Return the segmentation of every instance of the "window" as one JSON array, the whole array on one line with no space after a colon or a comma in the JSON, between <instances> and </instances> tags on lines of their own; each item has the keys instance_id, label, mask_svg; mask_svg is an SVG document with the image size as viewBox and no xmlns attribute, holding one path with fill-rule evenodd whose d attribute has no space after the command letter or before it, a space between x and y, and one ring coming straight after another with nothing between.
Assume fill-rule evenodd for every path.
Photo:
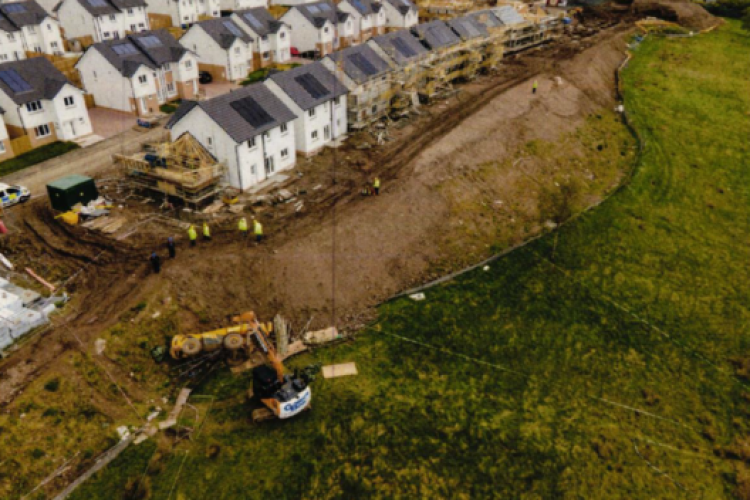
<instances>
[{"instance_id":1,"label":"window","mask_svg":"<svg viewBox=\"0 0 750 500\"><path fill-rule=\"evenodd\" d=\"M313 131L311 135L311 139L314 141L318 139L318 131L316 130L317 131Z\"/></svg>"},{"instance_id":2,"label":"window","mask_svg":"<svg viewBox=\"0 0 750 500\"><path fill-rule=\"evenodd\" d=\"M42 110L42 106L41 102L39 100L26 103L26 107L28 112L32 113L37 112Z\"/></svg>"},{"instance_id":3,"label":"window","mask_svg":"<svg viewBox=\"0 0 750 500\"><path fill-rule=\"evenodd\" d=\"M286 134L288 131L288 127L286 123L284 124L282 124L280 128L282 134Z\"/></svg>"},{"instance_id":4,"label":"window","mask_svg":"<svg viewBox=\"0 0 750 500\"><path fill-rule=\"evenodd\" d=\"M279 34L279 38L282 39L286 38L285 37L285 33L283 32L282 32Z\"/></svg>"},{"instance_id":5,"label":"window","mask_svg":"<svg viewBox=\"0 0 750 500\"><path fill-rule=\"evenodd\" d=\"M256 174L256 166L254 163L251 167L251 174L254 175Z\"/></svg>"},{"instance_id":6,"label":"window","mask_svg":"<svg viewBox=\"0 0 750 500\"><path fill-rule=\"evenodd\" d=\"M281 158L286 158L288 155L288 149L286 148L282 150L280 154L281 154Z\"/></svg>"},{"instance_id":7,"label":"window","mask_svg":"<svg viewBox=\"0 0 750 500\"><path fill-rule=\"evenodd\" d=\"M58 48L58 42L54 41L52 42L51 43L51 47L54 48Z\"/></svg>"},{"instance_id":8,"label":"window","mask_svg":"<svg viewBox=\"0 0 750 500\"><path fill-rule=\"evenodd\" d=\"M112 14L108 16L111 21L115 21L116 20L116 16L114 14Z\"/></svg>"},{"instance_id":9,"label":"window","mask_svg":"<svg viewBox=\"0 0 750 500\"><path fill-rule=\"evenodd\" d=\"M8 34L8 40L11 42L15 41L15 38L13 34Z\"/></svg>"},{"instance_id":10,"label":"window","mask_svg":"<svg viewBox=\"0 0 750 500\"><path fill-rule=\"evenodd\" d=\"M340 106L342 102L342 98L340 97L338 97L334 99L334 102L335 106Z\"/></svg>"},{"instance_id":11,"label":"window","mask_svg":"<svg viewBox=\"0 0 750 500\"><path fill-rule=\"evenodd\" d=\"M252 149L256 147L256 138L254 137L250 139L249 139L247 144L249 149Z\"/></svg>"},{"instance_id":12,"label":"window","mask_svg":"<svg viewBox=\"0 0 750 500\"><path fill-rule=\"evenodd\" d=\"M189 60L185 62L185 67L186 69L190 69L192 66L192 61Z\"/></svg>"},{"instance_id":13,"label":"window","mask_svg":"<svg viewBox=\"0 0 750 500\"><path fill-rule=\"evenodd\" d=\"M103 38L109 38L110 36L110 32L104 32L103 34Z\"/></svg>"},{"instance_id":14,"label":"window","mask_svg":"<svg viewBox=\"0 0 750 500\"><path fill-rule=\"evenodd\" d=\"M165 63L163 66L164 71L169 71L171 70L171 66L170 63Z\"/></svg>"},{"instance_id":15,"label":"window","mask_svg":"<svg viewBox=\"0 0 750 500\"><path fill-rule=\"evenodd\" d=\"M308 115L311 117L314 117L316 115L316 111L314 107L308 111Z\"/></svg>"},{"instance_id":16,"label":"window","mask_svg":"<svg viewBox=\"0 0 750 500\"><path fill-rule=\"evenodd\" d=\"M210 137L207 138L207 143L209 147L212 146L212 138Z\"/></svg>"},{"instance_id":17,"label":"window","mask_svg":"<svg viewBox=\"0 0 750 500\"><path fill-rule=\"evenodd\" d=\"M144 23L140 23L137 25L141 28L145 27L144 26Z\"/></svg>"},{"instance_id":18,"label":"window","mask_svg":"<svg viewBox=\"0 0 750 500\"><path fill-rule=\"evenodd\" d=\"M5 153L6 149L5 150L5 146L3 142L0 142L0 153Z\"/></svg>"},{"instance_id":19,"label":"window","mask_svg":"<svg viewBox=\"0 0 750 500\"><path fill-rule=\"evenodd\" d=\"M184 16L184 19L185 21L189 21L190 18L188 16Z\"/></svg>"},{"instance_id":20,"label":"window","mask_svg":"<svg viewBox=\"0 0 750 500\"><path fill-rule=\"evenodd\" d=\"M35 46L34 48L34 52L37 53L42 53L42 48L39 46Z\"/></svg>"},{"instance_id":21,"label":"window","mask_svg":"<svg viewBox=\"0 0 750 500\"><path fill-rule=\"evenodd\" d=\"M8 56L5 54L0 54L0 61L4 61L8 60Z\"/></svg>"},{"instance_id":22,"label":"window","mask_svg":"<svg viewBox=\"0 0 750 500\"><path fill-rule=\"evenodd\" d=\"M138 78L139 83L144 84L146 84L148 79L146 75L140 75Z\"/></svg>"},{"instance_id":23,"label":"window","mask_svg":"<svg viewBox=\"0 0 750 500\"><path fill-rule=\"evenodd\" d=\"M373 105L372 108L372 112L374 115L377 111L377 105Z\"/></svg>"},{"instance_id":24,"label":"window","mask_svg":"<svg viewBox=\"0 0 750 500\"><path fill-rule=\"evenodd\" d=\"M46 124L42 124L44 125L37 126L35 129L35 133L37 138L45 137L49 135L50 135L50 130L48 125Z\"/></svg>"},{"instance_id":25,"label":"window","mask_svg":"<svg viewBox=\"0 0 750 500\"><path fill-rule=\"evenodd\" d=\"M329 28L327 27L324 28L324 33L328 34L327 33L329 32Z\"/></svg>"},{"instance_id":26,"label":"window","mask_svg":"<svg viewBox=\"0 0 750 500\"><path fill-rule=\"evenodd\" d=\"M169 94L171 94L175 92L175 90L174 83L170 82L168 83L167 84L167 89Z\"/></svg>"},{"instance_id":27,"label":"window","mask_svg":"<svg viewBox=\"0 0 750 500\"><path fill-rule=\"evenodd\" d=\"M96 71L93 71L93 75L94 79L97 79L97 75Z\"/></svg>"},{"instance_id":28,"label":"window","mask_svg":"<svg viewBox=\"0 0 750 500\"><path fill-rule=\"evenodd\" d=\"M133 24L130 25L130 30L131 32L135 32L137 28L137 25Z\"/></svg>"},{"instance_id":29,"label":"window","mask_svg":"<svg viewBox=\"0 0 750 500\"><path fill-rule=\"evenodd\" d=\"M71 107L75 106L75 103L74 96L69 96L64 98L64 103L66 107Z\"/></svg>"},{"instance_id":30,"label":"window","mask_svg":"<svg viewBox=\"0 0 750 500\"><path fill-rule=\"evenodd\" d=\"M52 27L51 24L47 24L46 26L48 30L48 31L52 31Z\"/></svg>"},{"instance_id":31,"label":"window","mask_svg":"<svg viewBox=\"0 0 750 500\"><path fill-rule=\"evenodd\" d=\"M262 56L264 60L265 60L269 59L270 55L270 53L268 52L263 52Z\"/></svg>"},{"instance_id":32,"label":"window","mask_svg":"<svg viewBox=\"0 0 750 500\"><path fill-rule=\"evenodd\" d=\"M30 34L35 34L35 30L34 26L29 26L28 29Z\"/></svg>"},{"instance_id":33,"label":"window","mask_svg":"<svg viewBox=\"0 0 750 500\"><path fill-rule=\"evenodd\" d=\"M129 16L131 16L135 13L134 12L132 8L128 8L130 9L127 9L127 12Z\"/></svg>"},{"instance_id":34,"label":"window","mask_svg":"<svg viewBox=\"0 0 750 500\"><path fill-rule=\"evenodd\" d=\"M268 41L268 37L267 35L263 35L261 38L261 39L263 42L267 42Z\"/></svg>"},{"instance_id":35,"label":"window","mask_svg":"<svg viewBox=\"0 0 750 500\"><path fill-rule=\"evenodd\" d=\"M234 54L239 54L240 52L240 47L235 47L234 52L236 53Z\"/></svg>"}]
</instances>

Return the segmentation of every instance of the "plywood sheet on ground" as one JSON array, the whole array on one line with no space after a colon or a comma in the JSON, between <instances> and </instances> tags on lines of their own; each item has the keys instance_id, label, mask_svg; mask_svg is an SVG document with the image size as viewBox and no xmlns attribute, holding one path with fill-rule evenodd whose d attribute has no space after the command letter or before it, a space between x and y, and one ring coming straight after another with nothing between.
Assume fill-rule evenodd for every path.
<instances>
[{"instance_id":1,"label":"plywood sheet on ground","mask_svg":"<svg viewBox=\"0 0 750 500\"><path fill-rule=\"evenodd\" d=\"M357 375L358 373L356 366L354 362L341 364L333 365L327 365L322 368L323 377L327 379L332 378L347 376Z\"/></svg>"}]
</instances>

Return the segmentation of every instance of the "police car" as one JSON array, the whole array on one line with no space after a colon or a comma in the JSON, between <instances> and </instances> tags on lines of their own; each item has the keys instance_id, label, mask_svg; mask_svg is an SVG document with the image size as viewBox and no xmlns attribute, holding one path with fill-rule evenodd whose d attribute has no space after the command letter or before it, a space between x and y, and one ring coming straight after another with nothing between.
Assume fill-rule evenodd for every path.
<instances>
[{"instance_id":1,"label":"police car","mask_svg":"<svg viewBox=\"0 0 750 500\"><path fill-rule=\"evenodd\" d=\"M3 208L27 201L31 196L30 191L25 187L16 185L12 186L4 183L0 183L0 198Z\"/></svg>"}]
</instances>

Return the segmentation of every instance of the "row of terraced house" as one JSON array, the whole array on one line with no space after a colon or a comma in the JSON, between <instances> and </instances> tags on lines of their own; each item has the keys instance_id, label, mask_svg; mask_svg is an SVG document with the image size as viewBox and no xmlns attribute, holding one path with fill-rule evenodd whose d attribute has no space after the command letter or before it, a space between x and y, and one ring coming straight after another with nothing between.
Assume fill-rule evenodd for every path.
<instances>
[{"instance_id":1,"label":"row of terraced house","mask_svg":"<svg viewBox=\"0 0 750 500\"><path fill-rule=\"evenodd\" d=\"M315 62L273 74L266 80L211 99L183 102L167 124L173 142L188 133L220 162L227 166L227 183L239 189L248 189L279 172L293 168L298 155L308 156L345 139L348 131L361 129L386 116L396 117L408 113L410 108L456 91L454 85L495 69L506 51L512 52L551 40L561 30L562 18L553 16L540 16L536 22L529 22L522 16L514 17L508 10L514 7L504 6L477 12L447 22L436 21L370 37L364 42L335 51ZM535 26L533 33L525 33L528 25Z\"/></svg>"}]
</instances>

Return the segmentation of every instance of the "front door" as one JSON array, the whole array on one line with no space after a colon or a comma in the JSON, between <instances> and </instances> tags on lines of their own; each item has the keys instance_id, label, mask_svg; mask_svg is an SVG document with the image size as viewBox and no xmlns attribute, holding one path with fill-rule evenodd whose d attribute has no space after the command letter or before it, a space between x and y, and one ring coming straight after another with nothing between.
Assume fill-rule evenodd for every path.
<instances>
[{"instance_id":1,"label":"front door","mask_svg":"<svg viewBox=\"0 0 750 500\"><path fill-rule=\"evenodd\" d=\"M324 128L324 138L326 141L330 140L330 127L329 125L325 125Z\"/></svg>"},{"instance_id":2,"label":"front door","mask_svg":"<svg viewBox=\"0 0 750 500\"><path fill-rule=\"evenodd\" d=\"M265 160L265 172L267 177L273 174L274 172L274 164L273 157L267 157Z\"/></svg>"},{"instance_id":3,"label":"front door","mask_svg":"<svg viewBox=\"0 0 750 500\"><path fill-rule=\"evenodd\" d=\"M70 131L70 137L72 138L76 137L76 133L74 123L74 121L72 120L68 122L68 123Z\"/></svg>"}]
</instances>

